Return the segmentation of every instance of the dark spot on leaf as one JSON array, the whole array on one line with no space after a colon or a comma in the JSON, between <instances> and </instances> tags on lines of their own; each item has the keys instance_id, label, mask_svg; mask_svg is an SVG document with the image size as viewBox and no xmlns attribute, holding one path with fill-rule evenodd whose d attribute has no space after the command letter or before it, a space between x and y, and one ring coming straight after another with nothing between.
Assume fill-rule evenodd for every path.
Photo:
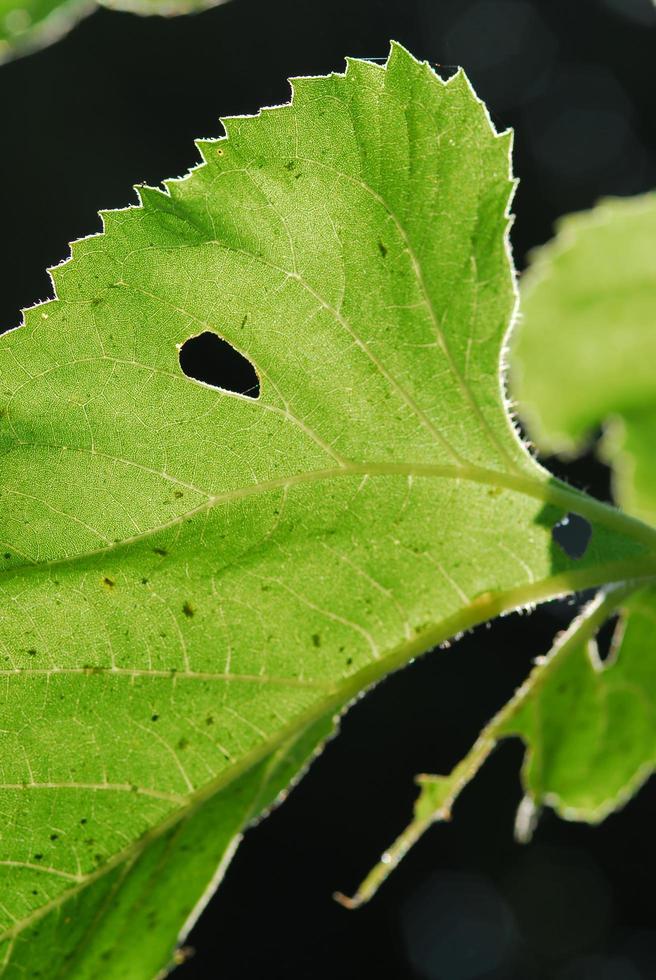
<instances>
[{"instance_id":1,"label":"dark spot on leaf","mask_svg":"<svg viewBox=\"0 0 656 980\"><path fill-rule=\"evenodd\" d=\"M148 578L143 577L141 580L141 584L145 585L149 582Z\"/></svg>"},{"instance_id":2,"label":"dark spot on leaf","mask_svg":"<svg viewBox=\"0 0 656 980\"><path fill-rule=\"evenodd\" d=\"M205 720L205 725L210 726L214 724L214 720L213 716L209 715L211 716L207 716Z\"/></svg>"},{"instance_id":3,"label":"dark spot on leaf","mask_svg":"<svg viewBox=\"0 0 656 980\"><path fill-rule=\"evenodd\" d=\"M380 240L378 242L378 247L381 255L383 259L386 258L387 252L388 254L388 250L384 243Z\"/></svg>"},{"instance_id":4,"label":"dark spot on leaf","mask_svg":"<svg viewBox=\"0 0 656 980\"><path fill-rule=\"evenodd\" d=\"M255 399L259 396L260 390L259 379L253 364L229 343L213 332L206 331L183 342L179 352L179 358L181 369L186 376L212 387L239 394Z\"/></svg>"},{"instance_id":5,"label":"dark spot on leaf","mask_svg":"<svg viewBox=\"0 0 656 980\"><path fill-rule=\"evenodd\" d=\"M562 520L555 524L552 530L552 537L569 558L576 559L583 557L588 547L592 534L591 526L586 519L574 513L568 513Z\"/></svg>"},{"instance_id":6,"label":"dark spot on leaf","mask_svg":"<svg viewBox=\"0 0 656 980\"><path fill-rule=\"evenodd\" d=\"M178 740L177 745L178 749L182 750L186 749L189 745L189 741L186 737L182 737Z\"/></svg>"},{"instance_id":7,"label":"dark spot on leaf","mask_svg":"<svg viewBox=\"0 0 656 980\"><path fill-rule=\"evenodd\" d=\"M40 853L38 853L34 855L34 859L35 861L39 861L43 859L43 855Z\"/></svg>"},{"instance_id":8,"label":"dark spot on leaf","mask_svg":"<svg viewBox=\"0 0 656 980\"><path fill-rule=\"evenodd\" d=\"M88 821L87 822L87 818L81 818L80 820L80 824L82 825L86 825Z\"/></svg>"},{"instance_id":9,"label":"dark spot on leaf","mask_svg":"<svg viewBox=\"0 0 656 980\"><path fill-rule=\"evenodd\" d=\"M159 547L154 547L153 550L154 553L163 557L165 557L168 555L168 551L166 549Z\"/></svg>"},{"instance_id":10,"label":"dark spot on leaf","mask_svg":"<svg viewBox=\"0 0 656 980\"><path fill-rule=\"evenodd\" d=\"M55 833L54 833L50 835L50 839L51 841L55 841L59 839L58 838L59 835Z\"/></svg>"},{"instance_id":11,"label":"dark spot on leaf","mask_svg":"<svg viewBox=\"0 0 656 980\"><path fill-rule=\"evenodd\" d=\"M321 635L316 633L312 635L312 641L313 645L317 648L321 646Z\"/></svg>"},{"instance_id":12,"label":"dark spot on leaf","mask_svg":"<svg viewBox=\"0 0 656 980\"><path fill-rule=\"evenodd\" d=\"M27 650L27 652L29 656L36 656L37 654L37 650L32 648Z\"/></svg>"},{"instance_id":13,"label":"dark spot on leaf","mask_svg":"<svg viewBox=\"0 0 656 980\"><path fill-rule=\"evenodd\" d=\"M7 552L5 553L4 554L4 559L6 560L10 560L12 556L11 553Z\"/></svg>"},{"instance_id":14,"label":"dark spot on leaf","mask_svg":"<svg viewBox=\"0 0 656 980\"><path fill-rule=\"evenodd\" d=\"M159 717L159 715L157 714L153 714L151 717L151 721L154 722L158 721Z\"/></svg>"},{"instance_id":15,"label":"dark spot on leaf","mask_svg":"<svg viewBox=\"0 0 656 980\"><path fill-rule=\"evenodd\" d=\"M115 581L108 577L104 577L103 580L103 584L107 587L111 589L115 586Z\"/></svg>"},{"instance_id":16,"label":"dark spot on leaf","mask_svg":"<svg viewBox=\"0 0 656 980\"><path fill-rule=\"evenodd\" d=\"M346 664L347 666L351 666L353 662L353 658L352 657L348 657L346 660Z\"/></svg>"},{"instance_id":17,"label":"dark spot on leaf","mask_svg":"<svg viewBox=\"0 0 656 980\"><path fill-rule=\"evenodd\" d=\"M195 609L189 601L184 601L182 608L183 612L186 617L191 618L195 615Z\"/></svg>"},{"instance_id":18,"label":"dark spot on leaf","mask_svg":"<svg viewBox=\"0 0 656 980\"><path fill-rule=\"evenodd\" d=\"M177 489L174 493L174 497L178 499L182 498L184 495L182 491L178 490Z\"/></svg>"},{"instance_id":19,"label":"dark spot on leaf","mask_svg":"<svg viewBox=\"0 0 656 980\"><path fill-rule=\"evenodd\" d=\"M94 307L98 306L102 301L102 297L94 297L91 301L91 305Z\"/></svg>"}]
</instances>

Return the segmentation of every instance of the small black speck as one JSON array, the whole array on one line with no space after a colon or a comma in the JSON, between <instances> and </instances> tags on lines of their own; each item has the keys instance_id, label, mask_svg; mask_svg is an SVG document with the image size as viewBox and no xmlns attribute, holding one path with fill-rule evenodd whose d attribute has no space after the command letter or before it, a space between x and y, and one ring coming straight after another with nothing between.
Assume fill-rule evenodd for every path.
<instances>
[{"instance_id":1,"label":"small black speck","mask_svg":"<svg viewBox=\"0 0 656 980\"><path fill-rule=\"evenodd\" d=\"M320 634L316 633L312 635L312 641L313 645L317 648L321 646L321 638Z\"/></svg>"},{"instance_id":2,"label":"small black speck","mask_svg":"<svg viewBox=\"0 0 656 980\"><path fill-rule=\"evenodd\" d=\"M104 577L103 580L103 584L107 586L109 588L113 588L115 585L115 581L108 577Z\"/></svg>"},{"instance_id":3,"label":"small black speck","mask_svg":"<svg viewBox=\"0 0 656 980\"><path fill-rule=\"evenodd\" d=\"M11 553L7 552L5 553L4 554L4 559L6 560L10 560L12 556Z\"/></svg>"},{"instance_id":4,"label":"small black speck","mask_svg":"<svg viewBox=\"0 0 656 980\"><path fill-rule=\"evenodd\" d=\"M29 656L36 656L37 654L37 650L32 648L27 651L27 652Z\"/></svg>"},{"instance_id":5,"label":"small black speck","mask_svg":"<svg viewBox=\"0 0 656 980\"><path fill-rule=\"evenodd\" d=\"M158 721L159 717L159 715L157 714L153 714L151 717L151 721L154 722Z\"/></svg>"},{"instance_id":6,"label":"small black speck","mask_svg":"<svg viewBox=\"0 0 656 980\"><path fill-rule=\"evenodd\" d=\"M386 258L386 257L388 250L384 243L380 240L378 242L378 247L381 255L383 259Z\"/></svg>"},{"instance_id":7,"label":"small black speck","mask_svg":"<svg viewBox=\"0 0 656 980\"><path fill-rule=\"evenodd\" d=\"M205 725L210 726L214 724L214 720L213 716L209 715L205 720Z\"/></svg>"},{"instance_id":8,"label":"small black speck","mask_svg":"<svg viewBox=\"0 0 656 980\"><path fill-rule=\"evenodd\" d=\"M153 550L154 553L163 557L167 556L168 554L167 550L163 548L159 547L154 547Z\"/></svg>"},{"instance_id":9,"label":"small black speck","mask_svg":"<svg viewBox=\"0 0 656 980\"><path fill-rule=\"evenodd\" d=\"M38 853L34 855L34 860L38 861L42 860L43 856L41 853Z\"/></svg>"},{"instance_id":10,"label":"small black speck","mask_svg":"<svg viewBox=\"0 0 656 980\"><path fill-rule=\"evenodd\" d=\"M174 492L174 497L178 499L182 498L184 495L182 491L177 490L175 491Z\"/></svg>"},{"instance_id":11,"label":"small black speck","mask_svg":"<svg viewBox=\"0 0 656 980\"><path fill-rule=\"evenodd\" d=\"M149 582L148 578L143 577L141 580L141 584L145 585Z\"/></svg>"},{"instance_id":12,"label":"small black speck","mask_svg":"<svg viewBox=\"0 0 656 980\"><path fill-rule=\"evenodd\" d=\"M55 833L54 833L50 835L50 839L51 841L55 841L59 839L58 838L59 835Z\"/></svg>"},{"instance_id":13,"label":"small black speck","mask_svg":"<svg viewBox=\"0 0 656 980\"><path fill-rule=\"evenodd\" d=\"M194 616L195 612L194 608L189 601L185 601L182 607L183 612L186 617L191 618Z\"/></svg>"},{"instance_id":14,"label":"small black speck","mask_svg":"<svg viewBox=\"0 0 656 980\"><path fill-rule=\"evenodd\" d=\"M186 749L189 745L189 741L186 737L182 737L178 740L177 745L178 749L182 750Z\"/></svg>"},{"instance_id":15,"label":"small black speck","mask_svg":"<svg viewBox=\"0 0 656 980\"><path fill-rule=\"evenodd\" d=\"M346 660L346 664L347 666L351 666L353 662L353 658L352 657L348 657Z\"/></svg>"},{"instance_id":16,"label":"small black speck","mask_svg":"<svg viewBox=\"0 0 656 980\"><path fill-rule=\"evenodd\" d=\"M86 825L88 821L87 822L87 818L81 818L80 820L80 824L82 825Z\"/></svg>"}]
</instances>

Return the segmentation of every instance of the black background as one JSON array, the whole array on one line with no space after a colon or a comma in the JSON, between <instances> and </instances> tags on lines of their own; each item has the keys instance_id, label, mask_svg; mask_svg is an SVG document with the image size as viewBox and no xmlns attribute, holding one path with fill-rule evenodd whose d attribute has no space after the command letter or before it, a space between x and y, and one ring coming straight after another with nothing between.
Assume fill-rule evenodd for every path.
<instances>
[{"instance_id":1,"label":"black background","mask_svg":"<svg viewBox=\"0 0 656 980\"><path fill-rule=\"evenodd\" d=\"M451 824L432 829L368 908L350 914L331 901L333 889L351 890L409 817L417 771L447 772L528 670L532 656L546 652L554 633L571 618L575 605L560 603L480 629L389 679L351 710L335 739L284 805L245 838L222 886L189 940L197 953L179 971L180 980L199 978L426 978L430 980L636 980L656 977L656 862L652 845L656 805L656 786L650 782L624 810L597 829L565 823L546 812L529 847L512 842L513 813L519 801L520 745L502 745L458 804ZM498 126L516 128L515 169L521 180L515 204L514 250L521 268L527 249L549 238L556 216L589 206L601 195L635 193L656 186L654 79L656 16L649 0L236 0L202 15L166 21L100 11L49 50L1 68L0 210L4 251L0 321L6 328L19 322L19 309L51 294L45 268L66 257L68 240L100 230L96 211L134 202L131 184L178 175L198 161L191 139L220 134L219 115L250 112L288 99L287 75L343 70L343 55L384 57L392 36L429 61L464 65ZM603 498L608 494L607 473L590 457L557 471Z\"/></svg>"}]
</instances>

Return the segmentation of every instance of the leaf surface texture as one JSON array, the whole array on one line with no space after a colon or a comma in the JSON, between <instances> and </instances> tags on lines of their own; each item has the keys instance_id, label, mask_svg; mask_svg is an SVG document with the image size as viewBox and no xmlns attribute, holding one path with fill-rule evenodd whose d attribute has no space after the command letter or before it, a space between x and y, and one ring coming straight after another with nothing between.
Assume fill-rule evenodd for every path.
<instances>
[{"instance_id":1,"label":"leaf surface texture","mask_svg":"<svg viewBox=\"0 0 656 980\"><path fill-rule=\"evenodd\" d=\"M58 299L27 311L24 325L0 338L0 587L1 764L0 949L7 977L37 976L58 950L60 975L146 978L165 966L183 920L206 887L212 871L197 869L181 887L179 922L161 924L155 965L147 941L132 947L128 974L122 944L108 944L138 912L127 914L154 861L180 863L175 827L208 827L203 813L220 813L216 836L207 842L208 863L229 851L236 834L281 788L328 732L331 718L372 682L453 634L509 608L654 566L652 531L555 482L527 453L511 425L503 394L499 357L516 301L507 241L510 135L497 136L462 72L446 83L395 44L386 67L351 60L344 75L295 80L293 104L225 122L227 138L199 143L203 164L163 190L139 188L140 206L104 214L105 233L73 244L71 261L52 272ZM192 381L180 370L179 349L191 336L213 331L251 361L260 380L257 399ZM572 561L552 542L551 527L569 510L581 511L594 526L586 556Z\"/></svg>"}]
</instances>

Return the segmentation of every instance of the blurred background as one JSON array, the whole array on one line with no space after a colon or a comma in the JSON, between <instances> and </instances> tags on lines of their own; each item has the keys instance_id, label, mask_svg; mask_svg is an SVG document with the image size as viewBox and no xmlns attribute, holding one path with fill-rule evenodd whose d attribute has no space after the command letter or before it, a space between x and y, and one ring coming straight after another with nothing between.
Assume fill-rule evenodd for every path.
<instances>
[{"instance_id":1,"label":"blurred background","mask_svg":"<svg viewBox=\"0 0 656 980\"><path fill-rule=\"evenodd\" d=\"M656 783L650 782L626 808L597 828L568 824L545 812L530 846L513 843L513 819L520 795L521 746L511 743L500 747L455 808L453 823L432 829L370 905L349 913L330 899L334 889L350 891L410 817L416 772L448 772L487 722L577 609L571 602L551 604L530 616L510 616L417 663L388 680L352 709L335 739L282 808L246 836L220 890L188 941L196 952L176 975L182 980L418 978L424 980L649 980L656 977L655 851ZM656 187L656 9L648 0L232 0L201 15L163 21L100 10L52 48L1 68L0 226L5 259L0 299L0 323L5 329L19 322L19 309L51 294L45 269L66 257L68 241L100 230L97 210L135 202L131 185L181 174L198 161L192 138L220 135L219 115L247 113L288 99L287 76L342 70L344 55L384 58L392 36L418 56L447 67L463 64L498 127L516 129L515 171L520 177L513 242L520 269L530 248L548 239L557 216L589 206L602 195L629 195ZM590 455L567 466L549 461L561 476L607 499L607 473Z\"/></svg>"}]
</instances>

